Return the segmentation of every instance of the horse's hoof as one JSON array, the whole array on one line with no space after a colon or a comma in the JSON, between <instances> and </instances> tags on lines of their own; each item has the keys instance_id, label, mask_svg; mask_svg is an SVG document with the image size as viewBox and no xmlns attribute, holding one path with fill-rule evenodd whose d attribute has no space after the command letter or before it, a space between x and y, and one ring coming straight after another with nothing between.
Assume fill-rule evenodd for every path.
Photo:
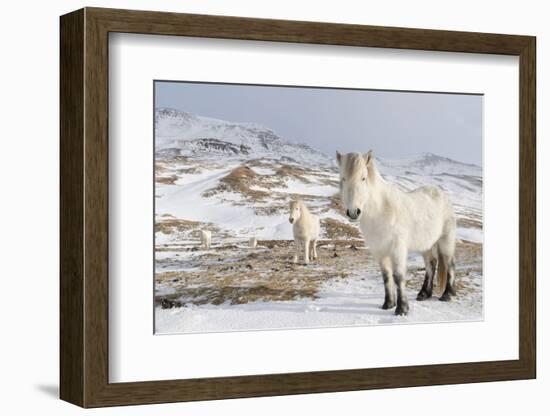
<instances>
[{"instance_id":1,"label":"horse's hoof","mask_svg":"<svg viewBox=\"0 0 550 416\"><path fill-rule=\"evenodd\" d=\"M438 299L441 301L450 301L452 300L452 296L450 292L449 291L445 291L441 297Z\"/></svg>"},{"instance_id":2,"label":"horse's hoof","mask_svg":"<svg viewBox=\"0 0 550 416\"><path fill-rule=\"evenodd\" d=\"M382 306L383 307L381 308L385 310L394 308L396 305L396 303L395 302L386 300Z\"/></svg>"},{"instance_id":3,"label":"horse's hoof","mask_svg":"<svg viewBox=\"0 0 550 416\"><path fill-rule=\"evenodd\" d=\"M432 295L432 293L429 293L424 290L422 290L418 293L417 297L417 301L422 301L427 299L431 297Z\"/></svg>"},{"instance_id":4,"label":"horse's hoof","mask_svg":"<svg viewBox=\"0 0 550 416\"><path fill-rule=\"evenodd\" d=\"M395 315L400 316L404 316L408 314L409 308L408 304L401 304L399 305L398 305L395 311Z\"/></svg>"}]
</instances>

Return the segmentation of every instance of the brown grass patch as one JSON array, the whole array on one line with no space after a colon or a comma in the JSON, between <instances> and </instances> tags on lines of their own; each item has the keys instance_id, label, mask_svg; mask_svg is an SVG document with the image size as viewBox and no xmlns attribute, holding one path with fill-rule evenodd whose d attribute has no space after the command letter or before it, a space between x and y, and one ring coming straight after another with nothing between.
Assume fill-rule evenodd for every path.
<instances>
[{"instance_id":1,"label":"brown grass patch","mask_svg":"<svg viewBox=\"0 0 550 416\"><path fill-rule=\"evenodd\" d=\"M462 217L457 219L457 225L458 227L469 228L477 228L481 229L483 225L481 220L474 219L470 218L462 218Z\"/></svg>"},{"instance_id":2,"label":"brown grass patch","mask_svg":"<svg viewBox=\"0 0 550 416\"><path fill-rule=\"evenodd\" d=\"M205 265L201 271L171 271L156 273L155 282L172 288L177 292L172 295L156 295L156 304L161 305L163 299L180 302L174 306L210 304L218 305L223 303L238 304L259 301L286 301L304 298L317 299L319 289L330 279L344 279L350 276L349 265L366 268L370 257L367 251L351 249L350 241L338 243L336 251L332 243L319 246L319 259L314 261L308 266L291 263L294 252L294 242L275 240L270 242L264 241L259 242L261 246L278 245L276 250L239 251L234 247L219 247L200 257ZM232 261L216 262L228 258Z\"/></svg>"},{"instance_id":3,"label":"brown grass patch","mask_svg":"<svg viewBox=\"0 0 550 416\"><path fill-rule=\"evenodd\" d=\"M286 204L271 204L267 206L255 207L254 208L254 213L257 215L263 216L267 216L276 215L286 210L288 211L288 204L284 203Z\"/></svg>"},{"instance_id":4,"label":"brown grass patch","mask_svg":"<svg viewBox=\"0 0 550 416\"><path fill-rule=\"evenodd\" d=\"M350 237L358 239L361 238L361 233L357 227L348 223L344 223L332 218L326 218L321 221L321 226L324 231L327 238L332 239L336 239Z\"/></svg>"},{"instance_id":5,"label":"brown grass patch","mask_svg":"<svg viewBox=\"0 0 550 416\"><path fill-rule=\"evenodd\" d=\"M174 185L176 180L179 178L175 175L171 175L169 176L157 176L156 178L156 182L159 183L170 185Z\"/></svg>"},{"instance_id":6,"label":"brown grass patch","mask_svg":"<svg viewBox=\"0 0 550 416\"><path fill-rule=\"evenodd\" d=\"M258 179L259 177L249 166L243 165L234 169L227 175L221 179L218 186L203 193L203 196L208 197L215 195L221 192L233 192L241 194L249 202L254 202L261 201L270 195L268 192L260 190L254 190L250 188L255 185L262 184Z\"/></svg>"},{"instance_id":7,"label":"brown grass patch","mask_svg":"<svg viewBox=\"0 0 550 416\"><path fill-rule=\"evenodd\" d=\"M234 169L220 181L223 183L225 183L229 186L233 186L238 187L244 182L248 182L255 178L256 178L257 174L249 167L245 165L243 165Z\"/></svg>"},{"instance_id":8,"label":"brown grass patch","mask_svg":"<svg viewBox=\"0 0 550 416\"><path fill-rule=\"evenodd\" d=\"M196 221L177 219L172 216L168 217L164 217L164 218L155 222L155 232L162 232L165 234L170 234L176 232L185 232L195 230L203 229L207 229L212 231L216 231L218 229L214 225L207 223Z\"/></svg>"},{"instance_id":9,"label":"brown grass patch","mask_svg":"<svg viewBox=\"0 0 550 416\"><path fill-rule=\"evenodd\" d=\"M164 164L157 162L155 164L155 175L158 175L166 172L168 169Z\"/></svg>"},{"instance_id":10,"label":"brown grass patch","mask_svg":"<svg viewBox=\"0 0 550 416\"><path fill-rule=\"evenodd\" d=\"M177 173L180 174L194 174L202 172L200 171L202 170L198 167L189 167L185 168L181 168L177 169Z\"/></svg>"},{"instance_id":11,"label":"brown grass patch","mask_svg":"<svg viewBox=\"0 0 550 416\"><path fill-rule=\"evenodd\" d=\"M303 176L309 173L304 169L297 166L291 165L287 165L285 164L277 169L275 174L280 177L292 177L297 179L304 183L311 183L308 179Z\"/></svg>"}]
</instances>

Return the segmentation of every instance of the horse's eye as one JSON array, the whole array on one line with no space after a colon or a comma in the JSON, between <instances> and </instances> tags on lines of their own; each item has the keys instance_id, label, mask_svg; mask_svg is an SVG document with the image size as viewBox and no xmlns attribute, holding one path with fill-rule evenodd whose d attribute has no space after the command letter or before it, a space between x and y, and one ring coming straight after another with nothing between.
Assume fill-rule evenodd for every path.
<instances>
[{"instance_id":1,"label":"horse's eye","mask_svg":"<svg viewBox=\"0 0 550 416\"><path fill-rule=\"evenodd\" d=\"M364 177L363 176L362 181L366 181L366 178Z\"/></svg>"}]
</instances>

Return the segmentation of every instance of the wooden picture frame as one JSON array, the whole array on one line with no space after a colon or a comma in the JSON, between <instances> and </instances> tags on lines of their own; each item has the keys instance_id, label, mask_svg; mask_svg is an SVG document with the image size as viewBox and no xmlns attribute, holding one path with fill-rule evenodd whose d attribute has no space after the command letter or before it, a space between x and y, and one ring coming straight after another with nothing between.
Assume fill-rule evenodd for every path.
<instances>
[{"instance_id":1,"label":"wooden picture frame","mask_svg":"<svg viewBox=\"0 0 550 416\"><path fill-rule=\"evenodd\" d=\"M534 37L522 36L277 20L91 8L86 8L62 16L60 20L61 111L60 222L60 395L62 399L83 407L91 407L344 391L536 378L536 179L535 106L536 41ZM109 383L108 374L108 171L108 35L112 32L286 42L509 55L518 56L520 69L519 94L520 145L519 228L519 359L515 360L281 374L123 383Z\"/></svg>"}]
</instances>

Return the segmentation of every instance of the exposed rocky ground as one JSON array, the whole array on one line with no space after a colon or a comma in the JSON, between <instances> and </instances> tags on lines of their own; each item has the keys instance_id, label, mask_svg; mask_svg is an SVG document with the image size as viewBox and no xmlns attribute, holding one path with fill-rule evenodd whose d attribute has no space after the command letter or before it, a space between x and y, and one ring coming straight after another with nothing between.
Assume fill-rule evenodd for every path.
<instances>
[{"instance_id":1,"label":"exposed rocky ground","mask_svg":"<svg viewBox=\"0 0 550 416\"><path fill-rule=\"evenodd\" d=\"M321 289L335 279L364 278L379 275L378 267L361 240L321 240L318 246L319 258L306 266L301 259L297 264L293 263L294 243L288 240L258 241L258 247L254 249L233 244L215 246L205 251L197 245L158 247L156 282L164 289L156 297L157 306L166 308L208 304L218 305L227 304L232 305L258 301L285 301L306 298L317 299ZM457 250L457 290L462 293L480 290L478 277L481 273L481 244L460 241ZM411 297L420 290L425 272L424 266L413 259L408 284Z\"/></svg>"}]
</instances>

